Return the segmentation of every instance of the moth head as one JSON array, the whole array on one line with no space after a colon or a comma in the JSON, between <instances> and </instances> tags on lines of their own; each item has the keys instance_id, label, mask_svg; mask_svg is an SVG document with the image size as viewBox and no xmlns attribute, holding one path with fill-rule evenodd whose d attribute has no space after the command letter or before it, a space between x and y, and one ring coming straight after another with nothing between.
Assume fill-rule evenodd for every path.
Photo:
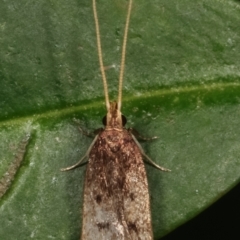
<instances>
[{"instance_id":1,"label":"moth head","mask_svg":"<svg viewBox=\"0 0 240 240\"><path fill-rule=\"evenodd\" d=\"M127 121L125 116L121 114L121 113L118 109L118 107L117 102L111 102L110 104L110 108L108 112L107 111L107 115L103 117L102 121L104 126L112 128L120 128L124 127Z\"/></svg>"}]
</instances>

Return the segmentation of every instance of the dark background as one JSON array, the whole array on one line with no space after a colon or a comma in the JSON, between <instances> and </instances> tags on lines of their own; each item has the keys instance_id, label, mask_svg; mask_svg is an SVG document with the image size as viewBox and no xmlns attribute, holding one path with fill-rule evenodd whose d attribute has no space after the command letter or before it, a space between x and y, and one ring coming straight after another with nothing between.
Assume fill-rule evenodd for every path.
<instances>
[{"instance_id":1,"label":"dark background","mask_svg":"<svg viewBox=\"0 0 240 240\"><path fill-rule=\"evenodd\" d=\"M186 240L190 239L191 240L239 240L240 238L240 183L237 186L210 207L193 219L187 223L181 226L171 233L160 239L163 240L177 240L181 239Z\"/></svg>"}]
</instances>

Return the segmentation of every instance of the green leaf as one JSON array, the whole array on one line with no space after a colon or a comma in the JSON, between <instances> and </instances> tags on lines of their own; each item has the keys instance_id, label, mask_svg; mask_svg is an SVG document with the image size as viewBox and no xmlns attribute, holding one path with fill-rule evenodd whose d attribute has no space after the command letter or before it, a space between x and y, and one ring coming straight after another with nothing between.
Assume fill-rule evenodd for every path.
<instances>
[{"instance_id":1,"label":"green leaf","mask_svg":"<svg viewBox=\"0 0 240 240\"><path fill-rule=\"evenodd\" d=\"M171 169L171 173L160 172L151 166L146 165L150 192L154 235L157 239L194 217L218 199L239 182L240 162L239 98L240 88L239 37L240 6L238 1L209 0L189 1L146 1L134 1L129 34L123 95L123 112L128 120L128 127L133 127L145 136L159 136L158 140L142 144L145 151L156 163ZM9 189L0 200L0 239L78 239L80 234L83 187L85 167L69 172L61 173L59 169L73 164L83 157L92 140L81 134L72 119L79 119L81 127L90 131L101 127L101 120L105 113L103 92L96 48L95 29L93 19L91 1L45 1L10 0L1 2L0 17L0 139L0 176L4 176L9 166L20 153L24 155L23 163ZM115 1L99 0L98 5L105 66L114 66L106 71L108 77L110 97L116 97L122 39L126 13L126 1ZM32 135L26 150L21 153L21 144L28 134Z\"/></svg>"}]
</instances>

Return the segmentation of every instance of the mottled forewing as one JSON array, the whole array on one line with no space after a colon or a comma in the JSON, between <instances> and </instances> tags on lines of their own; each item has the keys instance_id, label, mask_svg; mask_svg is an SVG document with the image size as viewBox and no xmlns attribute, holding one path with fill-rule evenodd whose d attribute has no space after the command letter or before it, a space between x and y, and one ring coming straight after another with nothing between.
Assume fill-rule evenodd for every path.
<instances>
[{"instance_id":1,"label":"mottled forewing","mask_svg":"<svg viewBox=\"0 0 240 240\"><path fill-rule=\"evenodd\" d=\"M104 240L117 239L152 239L151 215L150 212L148 187L145 169L140 150L129 132L125 128L122 131L110 129L112 130L104 130L100 133L89 154L89 161L86 173L84 192L83 221L82 226L82 234L81 239L100 239Z\"/></svg>"}]
</instances>

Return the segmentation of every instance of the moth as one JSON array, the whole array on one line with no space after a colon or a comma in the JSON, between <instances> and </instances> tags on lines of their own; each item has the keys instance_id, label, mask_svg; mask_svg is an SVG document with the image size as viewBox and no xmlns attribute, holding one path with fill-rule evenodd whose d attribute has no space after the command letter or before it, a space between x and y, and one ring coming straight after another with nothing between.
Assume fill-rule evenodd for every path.
<instances>
[{"instance_id":1,"label":"moth","mask_svg":"<svg viewBox=\"0 0 240 240\"><path fill-rule=\"evenodd\" d=\"M127 119L121 114L122 91L123 77L125 61L127 37L133 0L129 0L123 42L119 84L118 101L110 102L109 100L107 83L102 56L101 44L99 26L96 5L96 0L93 0L93 8L96 30L97 44L99 60L104 89L107 114L104 118L105 127L99 130L92 143L86 153L80 161L72 166L60 170L63 171L71 170L82 165L85 159L88 159L88 164L86 172L84 188L84 197L82 227L81 239L84 240L98 239L103 240L109 240L116 239L125 240L129 239L133 240L138 239L144 240L153 239L150 208L148 185L146 173L143 161L144 158L157 168L163 171L170 171L153 162L144 152L137 140L133 130L124 128Z\"/></svg>"}]
</instances>

